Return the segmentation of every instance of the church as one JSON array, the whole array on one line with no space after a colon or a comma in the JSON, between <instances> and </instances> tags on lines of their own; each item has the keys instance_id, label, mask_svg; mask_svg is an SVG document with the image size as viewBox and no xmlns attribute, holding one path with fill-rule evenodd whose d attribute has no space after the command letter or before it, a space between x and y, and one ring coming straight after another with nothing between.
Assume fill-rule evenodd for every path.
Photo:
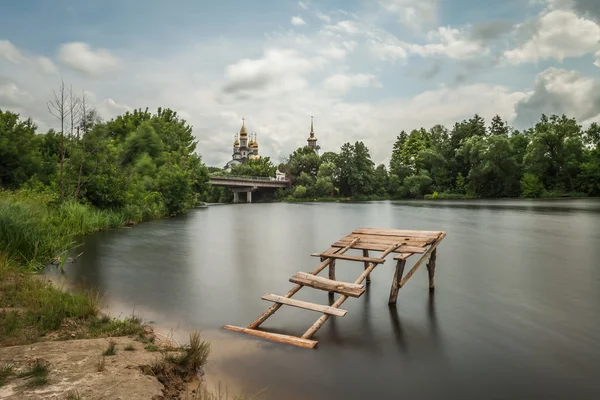
<instances>
[{"instance_id":1,"label":"church","mask_svg":"<svg viewBox=\"0 0 600 400\"><path fill-rule=\"evenodd\" d=\"M255 134L249 138L245 124L245 119L242 117L242 126L239 133L235 135L232 158L224 167L225 170L229 171L236 166L246 162L248 159L258 159L262 156L259 155L259 147L256 134ZM315 136L313 118L311 115L311 123L309 137L307 140L307 146L311 148L319 154L320 147L317 143L317 139Z\"/></svg>"}]
</instances>

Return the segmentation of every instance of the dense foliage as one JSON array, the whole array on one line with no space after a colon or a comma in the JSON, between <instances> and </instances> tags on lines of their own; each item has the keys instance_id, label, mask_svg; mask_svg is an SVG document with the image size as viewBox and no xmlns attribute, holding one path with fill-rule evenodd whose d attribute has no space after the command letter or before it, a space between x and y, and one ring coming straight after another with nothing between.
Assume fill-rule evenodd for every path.
<instances>
[{"instance_id":1,"label":"dense foliage","mask_svg":"<svg viewBox=\"0 0 600 400\"><path fill-rule=\"evenodd\" d=\"M45 134L36 134L36 128L31 120L22 120L15 113L0 110L0 188L13 189L24 187L55 195L60 203L73 201L92 206L96 208L123 211L128 219L136 221L184 212L197 204L199 197L208 190L208 171L195 151L196 145L191 128L170 109L160 109L155 113L139 110L122 115L108 122L102 122L92 112L79 119L71 126L63 126L64 132L56 132L52 130Z\"/></svg>"},{"instance_id":2,"label":"dense foliage","mask_svg":"<svg viewBox=\"0 0 600 400\"><path fill-rule=\"evenodd\" d=\"M358 199L403 198L466 198L585 196L600 196L600 126L594 123L585 130L573 119L554 115L550 117L543 115L535 126L525 131L514 130L497 115L488 126L480 116L476 116L455 124L451 131L439 124L428 130L421 128L408 132L402 131L397 137L393 147L388 168L384 165L375 166L365 145L361 142L343 144L339 153L327 152L320 156L307 147L296 150L279 168L291 179L293 186L290 190L281 190L277 195L283 199L322 199L340 197Z\"/></svg>"}]
</instances>

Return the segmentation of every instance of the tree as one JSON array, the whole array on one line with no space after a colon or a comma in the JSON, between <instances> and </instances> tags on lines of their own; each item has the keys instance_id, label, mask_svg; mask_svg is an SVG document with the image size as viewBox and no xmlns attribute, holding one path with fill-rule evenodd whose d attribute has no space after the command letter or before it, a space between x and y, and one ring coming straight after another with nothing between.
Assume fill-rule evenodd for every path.
<instances>
[{"instance_id":1,"label":"tree","mask_svg":"<svg viewBox=\"0 0 600 400\"><path fill-rule=\"evenodd\" d=\"M8 111L2 111L0 108L0 188L16 188L41 171L43 167L42 162L42 156L39 149L41 142L35 133L36 127L30 119L22 121L19 115Z\"/></svg>"},{"instance_id":2,"label":"tree","mask_svg":"<svg viewBox=\"0 0 600 400\"><path fill-rule=\"evenodd\" d=\"M53 93L53 99L48 102L48 109L51 115L58 119L60 125L59 140L60 184L61 201L65 199L64 167L66 150L65 133L65 128L70 115L69 100L67 88L61 77L61 82L59 86L58 91L54 90Z\"/></svg>"},{"instance_id":3,"label":"tree","mask_svg":"<svg viewBox=\"0 0 600 400\"><path fill-rule=\"evenodd\" d=\"M232 169L231 173L234 175L248 176L263 177L274 177L276 168L271 162L269 157L262 157L258 159L248 159L245 163L237 165Z\"/></svg>"},{"instance_id":4,"label":"tree","mask_svg":"<svg viewBox=\"0 0 600 400\"><path fill-rule=\"evenodd\" d=\"M489 129L489 134L492 135L497 135L508 136L509 132L509 128L508 126L502 119L499 115L495 115L497 116L494 116L491 122Z\"/></svg>"},{"instance_id":5,"label":"tree","mask_svg":"<svg viewBox=\"0 0 600 400\"><path fill-rule=\"evenodd\" d=\"M544 188L542 184L539 180L535 175L526 172L520 182L522 196L525 197L532 198L530 197L536 198L541 196L544 190Z\"/></svg>"},{"instance_id":6,"label":"tree","mask_svg":"<svg viewBox=\"0 0 600 400\"><path fill-rule=\"evenodd\" d=\"M549 118L548 119L544 114L531 133L531 142L528 146L524 159L525 169L538 178L547 190L564 192L574 190L576 186L576 178L579 173L581 164L584 159L584 151L583 134L581 128L574 119L570 119L565 116L559 117L554 115Z\"/></svg>"}]
</instances>

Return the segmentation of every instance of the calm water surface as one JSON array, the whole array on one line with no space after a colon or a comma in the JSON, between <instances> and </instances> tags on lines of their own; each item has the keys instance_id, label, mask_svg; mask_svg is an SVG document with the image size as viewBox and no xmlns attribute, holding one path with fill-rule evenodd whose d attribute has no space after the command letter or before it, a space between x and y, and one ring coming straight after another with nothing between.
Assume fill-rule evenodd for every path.
<instances>
[{"instance_id":1,"label":"calm water surface","mask_svg":"<svg viewBox=\"0 0 600 400\"><path fill-rule=\"evenodd\" d=\"M236 378L236 384L252 393L266 388L260 399L567 399L600 399L600 202L596 200L510 201L428 202L387 202L351 204L256 204L207 207L177 218L150 222L131 228L87 236L78 262L67 266L66 278L74 284L96 286L105 294L112 313L130 313L134 308L159 326L174 329L176 337L196 328L204 330L216 349L211 366ZM438 251L435 295L428 293L426 268L420 269L400 291L396 309L387 305L394 264L391 260L375 269L367 293L342 305L349 313L343 318L332 317L315 336L320 346L312 351L273 343L221 330L223 324L247 325L271 305L259 298L266 293L283 294L294 285L287 281L296 271L311 271L319 262L309 254L327 249L328 245L358 227L441 230L448 232ZM262 326L271 331L301 335L320 314L284 306ZM338 262L337 279L352 282L363 269L358 263ZM295 298L327 305L327 293L304 287Z\"/></svg>"}]
</instances>

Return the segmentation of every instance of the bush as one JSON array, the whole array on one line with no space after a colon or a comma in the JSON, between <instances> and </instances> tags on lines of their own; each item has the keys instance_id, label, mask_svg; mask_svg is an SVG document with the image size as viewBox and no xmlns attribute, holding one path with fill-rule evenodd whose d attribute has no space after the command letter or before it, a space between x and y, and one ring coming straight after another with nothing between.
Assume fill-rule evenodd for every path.
<instances>
[{"instance_id":1,"label":"bush","mask_svg":"<svg viewBox=\"0 0 600 400\"><path fill-rule=\"evenodd\" d=\"M301 185L300 185L295 188L293 196L296 198L298 198L302 199L306 197L307 193L307 188Z\"/></svg>"},{"instance_id":2,"label":"bush","mask_svg":"<svg viewBox=\"0 0 600 400\"><path fill-rule=\"evenodd\" d=\"M543 185L535 175L529 173L525 173L522 178L520 182L521 189L521 193L523 197L532 198L536 198L541 197L544 192L544 188Z\"/></svg>"},{"instance_id":3,"label":"bush","mask_svg":"<svg viewBox=\"0 0 600 400\"><path fill-rule=\"evenodd\" d=\"M466 196L462 194L450 193L443 192L441 193L435 192L432 194L428 194L424 196L425 201L426 200L461 200L466 198Z\"/></svg>"}]
</instances>

